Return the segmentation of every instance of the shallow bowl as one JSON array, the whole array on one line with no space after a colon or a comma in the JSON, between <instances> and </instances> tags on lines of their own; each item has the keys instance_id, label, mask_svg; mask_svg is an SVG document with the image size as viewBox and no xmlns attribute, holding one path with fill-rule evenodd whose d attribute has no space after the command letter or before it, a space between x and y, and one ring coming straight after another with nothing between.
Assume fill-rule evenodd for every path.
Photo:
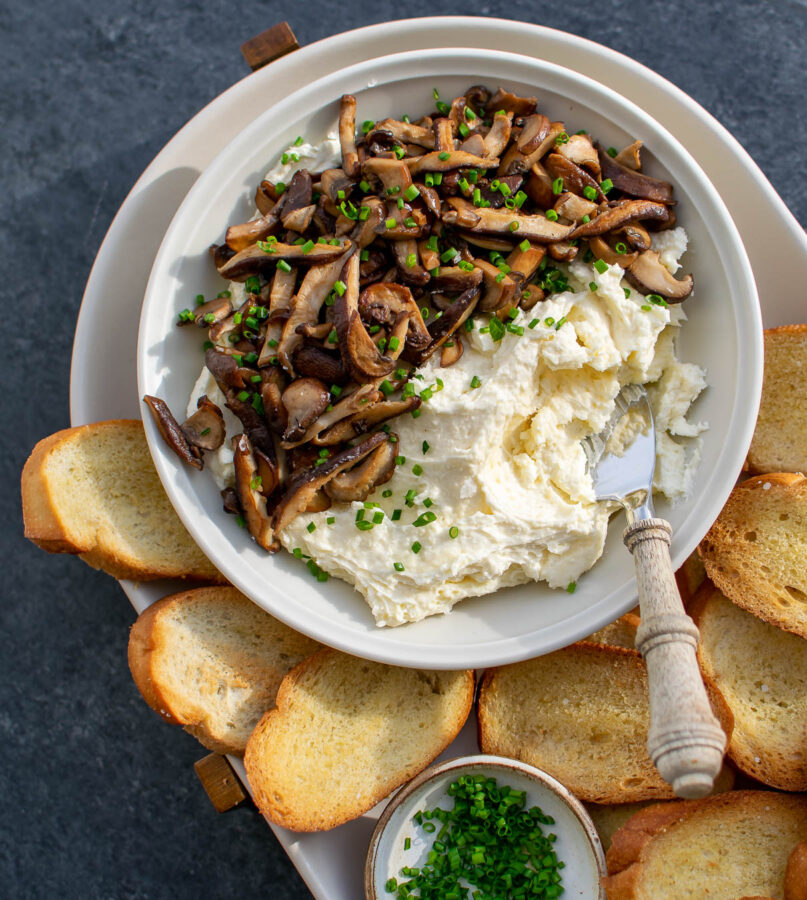
<instances>
[{"instance_id":1,"label":"shallow bowl","mask_svg":"<svg viewBox=\"0 0 807 900\"><path fill-rule=\"evenodd\" d=\"M434 86L451 98L479 81L538 96L541 110L574 130L585 127L607 145L622 146L639 137L645 144L646 172L674 183L680 222L687 228L691 245L684 263L696 278L696 293L686 307L690 320L681 331L679 355L706 368L709 387L693 409L693 418L710 421L691 495L679 504L658 503L658 512L674 525L673 562L677 566L689 555L718 514L740 470L753 430L761 386L762 358L761 320L753 278L740 237L719 195L687 150L645 112L612 90L568 69L514 54L480 50L450 49L397 54L356 64L283 98L281 84L262 115L234 139L197 180L170 225L153 266L142 309L138 345L138 394L157 394L180 413L202 365L202 336L194 329L176 329L176 316L199 293L213 295L223 286L208 257L207 246L220 240L228 224L250 218L255 185L298 134L315 143L336 125L339 96L348 92L357 95L359 121L408 112L414 116L428 111ZM285 553L269 557L223 511L213 478L185 467L163 443L149 416L145 419L146 433L157 470L175 509L199 545L226 577L259 605L294 628L349 653L399 665L448 668L489 666L531 657L571 643L617 617L637 602L631 558L621 545L619 523L612 524L603 557L581 580L574 595L531 584L460 602L450 614L393 629L378 629L359 593L335 579L319 584L299 561Z\"/></svg>"},{"instance_id":2,"label":"shallow bowl","mask_svg":"<svg viewBox=\"0 0 807 900\"><path fill-rule=\"evenodd\" d=\"M368 900L383 900L397 896L384 888L389 878L401 879L401 868L423 867L435 834L426 834L414 824L413 817L417 812L436 808L451 809L454 801L447 791L449 785L461 776L480 776L495 778L499 787L506 786L526 792L526 807L538 806L544 814L554 819L554 824L543 826L543 832L558 835L553 849L566 866L562 869L563 897L593 900L604 896L599 880L607 874L603 850L593 822L583 806L561 783L545 772L523 762L497 756L473 755L447 761L425 770L393 796L380 817L372 836L365 864L365 895ZM405 840L408 836L411 844L405 850Z\"/></svg>"}]
</instances>

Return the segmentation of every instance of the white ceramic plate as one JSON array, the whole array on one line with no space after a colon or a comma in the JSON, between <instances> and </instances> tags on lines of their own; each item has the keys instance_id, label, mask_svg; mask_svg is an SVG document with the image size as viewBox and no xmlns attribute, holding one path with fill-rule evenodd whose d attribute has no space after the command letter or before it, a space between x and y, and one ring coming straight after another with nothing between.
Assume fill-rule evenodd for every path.
<instances>
[{"instance_id":1,"label":"white ceramic plate","mask_svg":"<svg viewBox=\"0 0 807 900\"><path fill-rule=\"evenodd\" d=\"M436 765L424 771L394 795L380 817L372 837L365 867L365 893L367 900L391 900L395 895L386 891L386 882L393 877L402 882L401 868L422 868L435 839L414 826L412 819L416 813L437 808L450 811L454 802L447 790L460 776L481 776L495 779L500 787L505 785L526 793L526 808L537 806L555 822L542 827L544 834L556 833L557 839L552 848L565 865L562 874L563 897L590 900L605 897L599 880L607 874L604 853L593 822L582 804L555 778L525 762L489 755L473 755L450 760ZM405 849L405 838L410 839L410 846Z\"/></svg>"},{"instance_id":2,"label":"white ceramic plate","mask_svg":"<svg viewBox=\"0 0 807 900\"><path fill-rule=\"evenodd\" d=\"M439 17L384 23L329 37L294 53L247 77L212 101L179 131L147 168L119 210L101 246L84 293L73 349L70 404L72 426L140 413L135 370L137 320L149 272L164 231L195 178L235 134L264 109L270 85L279 80L290 91L342 67L344 59L366 60L391 52L438 47L503 47L589 74L653 113L670 131L684 141L724 198L745 241L760 291L764 323L767 328L803 320L804 313L798 293L780 287L807 281L807 236L756 164L732 135L689 96L657 74L624 55L574 35L524 22L466 17ZM376 820L382 807L329 833L296 834L269 824L317 900L354 900L362 894L362 860ZM182 582L121 583L137 613L171 591L184 589ZM471 720L445 754L446 758L475 752L475 726ZM242 762L233 756L231 761L248 787ZM113 330L119 337L114 343L104 339Z\"/></svg>"},{"instance_id":3,"label":"white ceramic plate","mask_svg":"<svg viewBox=\"0 0 807 900\"><path fill-rule=\"evenodd\" d=\"M680 356L707 367L710 388L693 413L711 422L692 496L674 507L660 503L659 513L671 521L678 537L672 549L676 564L689 554L718 513L740 469L751 435L761 381L761 325L753 279L740 238L720 198L692 158L667 132L635 106L599 84L564 68L510 54L473 50L444 50L398 55L354 66L305 88L265 112L231 142L197 181L171 224L155 261L143 306L138 351L139 393L160 395L176 412L183 409L202 362L199 336L175 327L176 316L197 292L213 295L223 286L209 261L207 246L220 239L228 223L250 218L252 192L265 171L298 134L316 143L335 125L338 97L347 92L357 95L360 121L408 111L416 115L428 110L433 86L450 98L478 81L504 85L520 93L539 93L541 109L575 130L585 126L604 143L621 146L639 137L650 151L648 172L674 182L682 222L691 237L685 267L694 272L698 295L686 304L692 320L681 333ZM619 615L636 603L631 559L620 543L618 525L613 526L603 559L580 580L575 595L531 584L462 602L450 614L395 629L378 629L358 592L334 579L323 585L313 580L305 566L285 553L269 557L223 513L217 488L210 478L182 466L147 419L146 430L156 467L175 508L202 549L233 584L288 625L347 652L400 665L455 667L494 665L536 655L572 642Z\"/></svg>"}]
</instances>

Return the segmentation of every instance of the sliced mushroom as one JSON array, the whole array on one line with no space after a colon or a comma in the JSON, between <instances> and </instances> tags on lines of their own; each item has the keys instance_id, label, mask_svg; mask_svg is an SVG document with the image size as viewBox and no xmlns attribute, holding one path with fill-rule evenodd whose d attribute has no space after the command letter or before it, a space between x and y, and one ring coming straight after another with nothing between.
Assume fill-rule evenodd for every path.
<instances>
[{"instance_id":1,"label":"sliced mushroom","mask_svg":"<svg viewBox=\"0 0 807 900\"><path fill-rule=\"evenodd\" d=\"M225 242L228 247L237 253L272 235L279 229L282 199L265 215L258 219L245 223L228 227L225 237Z\"/></svg>"},{"instance_id":2,"label":"sliced mushroom","mask_svg":"<svg viewBox=\"0 0 807 900\"><path fill-rule=\"evenodd\" d=\"M461 268L457 266L444 266L440 265L436 273L432 274L431 280L434 287L441 291L446 291L452 293L465 291L469 288L479 284L482 280L482 272L477 268Z\"/></svg>"},{"instance_id":3,"label":"sliced mushroom","mask_svg":"<svg viewBox=\"0 0 807 900\"><path fill-rule=\"evenodd\" d=\"M341 97L339 123L339 133L342 161L342 167L346 175L352 179L357 178L360 170L358 156L356 151L355 134L356 98L352 95L346 94Z\"/></svg>"},{"instance_id":4,"label":"sliced mushroom","mask_svg":"<svg viewBox=\"0 0 807 900\"><path fill-rule=\"evenodd\" d=\"M223 415L219 407L208 399L207 395L202 395L197 401L197 411L187 418L181 426L182 432L189 444L200 449L213 451L217 450L223 445L226 435L226 430Z\"/></svg>"},{"instance_id":5,"label":"sliced mushroom","mask_svg":"<svg viewBox=\"0 0 807 900\"><path fill-rule=\"evenodd\" d=\"M298 326L306 323L315 324L318 320L320 310L325 299L332 289L342 270L346 256L344 252L326 265L313 267L307 272L292 302L291 310L284 326L277 352L280 363L289 374L293 376L294 372L291 356L302 341L302 337L297 331Z\"/></svg>"},{"instance_id":6,"label":"sliced mushroom","mask_svg":"<svg viewBox=\"0 0 807 900\"><path fill-rule=\"evenodd\" d=\"M511 277L486 260L476 259L473 264L482 271L484 279L483 292L478 304L479 312L489 312L515 305L516 284Z\"/></svg>"},{"instance_id":7,"label":"sliced mushroom","mask_svg":"<svg viewBox=\"0 0 807 900\"><path fill-rule=\"evenodd\" d=\"M478 185L482 199L493 208L500 208L505 205L507 199L515 195L520 188L523 181L523 176L519 173L508 175L503 175L492 181L485 179L481 180ZM492 185L498 182L497 188L494 190ZM505 184L507 189L502 190Z\"/></svg>"},{"instance_id":8,"label":"sliced mushroom","mask_svg":"<svg viewBox=\"0 0 807 900\"><path fill-rule=\"evenodd\" d=\"M428 283L430 276L420 263L418 259L417 242L413 239L392 242L393 255L397 266L399 277L408 284L421 287Z\"/></svg>"},{"instance_id":9,"label":"sliced mushroom","mask_svg":"<svg viewBox=\"0 0 807 900\"><path fill-rule=\"evenodd\" d=\"M412 185L412 180L409 168L404 161L393 158L388 159L375 157L366 159L362 166L362 172L365 176L369 175L378 178L388 194L404 197L407 191Z\"/></svg>"},{"instance_id":10,"label":"sliced mushroom","mask_svg":"<svg viewBox=\"0 0 807 900\"><path fill-rule=\"evenodd\" d=\"M378 197L365 197L361 204L361 209L367 208L368 212L356 222L350 235L350 240L362 250L375 240L379 228L383 222L385 217L384 205Z\"/></svg>"},{"instance_id":11,"label":"sliced mushroom","mask_svg":"<svg viewBox=\"0 0 807 900\"><path fill-rule=\"evenodd\" d=\"M553 178L549 174L541 163L534 163L526 177L525 191L532 200L540 207L546 209L552 206L555 201L555 195L553 191Z\"/></svg>"},{"instance_id":12,"label":"sliced mushroom","mask_svg":"<svg viewBox=\"0 0 807 900\"><path fill-rule=\"evenodd\" d=\"M270 182L265 180L260 182L256 191L255 198L255 204L261 215L265 216L272 210L280 197L276 193L274 185Z\"/></svg>"},{"instance_id":13,"label":"sliced mushroom","mask_svg":"<svg viewBox=\"0 0 807 900\"><path fill-rule=\"evenodd\" d=\"M655 220L664 221L669 215L669 208L663 204L647 200L628 200L619 202L616 206L607 209L586 223L579 224L569 235L572 239L607 233L623 227L628 223L638 220Z\"/></svg>"},{"instance_id":14,"label":"sliced mushroom","mask_svg":"<svg viewBox=\"0 0 807 900\"><path fill-rule=\"evenodd\" d=\"M544 152L545 142L550 133L550 120L545 116L538 113L527 118L517 139L508 149L502 157L498 175L506 175L526 172L540 159Z\"/></svg>"},{"instance_id":15,"label":"sliced mushroom","mask_svg":"<svg viewBox=\"0 0 807 900\"><path fill-rule=\"evenodd\" d=\"M376 124L375 128L390 133L398 143L412 143L430 149L434 147L435 136L431 127L424 127L420 125L392 119L386 119ZM372 137L372 131L368 138Z\"/></svg>"},{"instance_id":16,"label":"sliced mushroom","mask_svg":"<svg viewBox=\"0 0 807 900\"><path fill-rule=\"evenodd\" d=\"M275 273L271 285L270 293L269 312L270 319L283 318L289 314L297 278L297 268L290 268L289 272L279 267Z\"/></svg>"},{"instance_id":17,"label":"sliced mushroom","mask_svg":"<svg viewBox=\"0 0 807 900\"><path fill-rule=\"evenodd\" d=\"M278 242L251 246L235 255L219 269L219 274L225 279L235 281L243 281L251 275L259 274L282 260L291 266L302 265L312 266L330 262L339 257L351 246L350 241L344 240L338 245L316 243L310 248L310 242L301 245Z\"/></svg>"},{"instance_id":18,"label":"sliced mushroom","mask_svg":"<svg viewBox=\"0 0 807 900\"><path fill-rule=\"evenodd\" d=\"M568 262L574 259L577 255L579 249L577 245L573 244L569 241L560 241L548 245L548 251L550 256L556 260Z\"/></svg>"},{"instance_id":19,"label":"sliced mushroom","mask_svg":"<svg viewBox=\"0 0 807 900\"><path fill-rule=\"evenodd\" d=\"M293 368L300 375L320 379L328 385L336 384L340 385L344 383L348 377L340 358L334 356L326 351L312 344L305 344L297 348L293 355Z\"/></svg>"},{"instance_id":20,"label":"sliced mushroom","mask_svg":"<svg viewBox=\"0 0 807 900\"><path fill-rule=\"evenodd\" d=\"M641 251L651 249L651 239L647 230L636 222L625 224L625 227L616 233L624 233L626 243L634 249Z\"/></svg>"},{"instance_id":21,"label":"sliced mushroom","mask_svg":"<svg viewBox=\"0 0 807 900\"><path fill-rule=\"evenodd\" d=\"M530 245L527 249L523 249L519 246L512 250L506 259L506 264L510 267L511 273L518 273L522 275L525 282L529 280L536 272L546 253L546 248L543 246Z\"/></svg>"},{"instance_id":22,"label":"sliced mushroom","mask_svg":"<svg viewBox=\"0 0 807 900\"><path fill-rule=\"evenodd\" d=\"M490 156L484 139L480 133L475 132L463 141L457 149L470 154L482 157L486 157Z\"/></svg>"},{"instance_id":23,"label":"sliced mushroom","mask_svg":"<svg viewBox=\"0 0 807 900\"><path fill-rule=\"evenodd\" d=\"M621 255L616 249L612 247L599 235L589 237L589 247L592 253L598 258L610 265L618 265L625 269L632 264L636 259L638 255L636 251L629 253L624 250Z\"/></svg>"},{"instance_id":24,"label":"sliced mushroom","mask_svg":"<svg viewBox=\"0 0 807 900\"><path fill-rule=\"evenodd\" d=\"M329 199L333 204L338 205L342 198L338 197L341 190L343 197L347 197L354 187L354 181L348 177L344 170L340 168L334 168L323 171L320 182L323 196Z\"/></svg>"},{"instance_id":25,"label":"sliced mushroom","mask_svg":"<svg viewBox=\"0 0 807 900\"><path fill-rule=\"evenodd\" d=\"M471 106L475 112L481 114L485 109L487 104L490 99L490 93L486 87L482 85L474 85L465 92L466 105Z\"/></svg>"},{"instance_id":26,"label":"sliced mushroom","mask_svg":"<svg viewBox=\"0 0 807 900\"><path fill-rule=\"evenodd\" d=\"M463 353L463 344L459 335L455 334L452 338L444 343L441 349L441 357L440 364L443 368L448 367L456 363L461 357Z\"/></svg>"},{"instance_id":27,"label":"sliced mushroom","mask_svg":"<svg viewBox=\"0 0 807 900\"><path fill-rule=\"evenodd\" d=\"M499 157L507 145L510 139L512 126L512 112L507 112L494 116L491 128L484 139L485 156L492 158Z\"/></svg>"},{"instance_id":28,"label":"sliced mushroom","mask_svg":"<svg viewBox=\"0 0 807 900\"><path fill-rule=\"evenodd\" d=\"M388 481L394 473L397 450L394 442L388 438L377 446L364 460L353 467L336 475L325 484L324 491L333 500L337 502L363 501L380 485Z\"/></svg>"},{"instance_id":29,"label":"sliced mushroom","mask_svg":"<svg viewBox=\"0 0 807 900\"><path fill-rule=\"evenodd\" d=\"M606 198L597 180L587 171L556 151L548 155L543 164L547 172L555 179L561 179L562 183L561 190L567 190L579 195L584 195L585 189L595 192L597 202L604 202Z\"/></svg>"},{"instance_id":30,"label":"sliced mushroom","mask_svg":"<svg viewBox=\"0 0 807 900\"><path fill-rule=\"evenodd\" d=\"M258 468L251 443L246 433L234 438L234 451L235 487L239 502L250 534L261 547L274 554L279 548L279 544L276 540L272 523L268 513L266 499L261 492L261 477L258 473Z\"/></svg>"},{"instance_id":31,"label":"sliced mushroom","mask_svg":"<svg viewBox=\"0 0 807 900\"><path fill-rule=\"evenodd\" d=\"M461 168L470 168L483 169L496 168L499 164L499 158L482 158L463 151L455 150L450 152L446 151L440 152L434 151L412 159L404 160L408 166L410 173L414 175L424 172L446 172Z\"/></svg>"},{"instance_id":32,"label":"sliced mushroom","mask_svg":"<svg viewBox=\"0 0 807 900\"><path fill-rule=\"evenodd\" d=\"M469 288L453 301L440 318L430 323L428 329L432 340L428 345L421 349L407 347L404 356L406 360L417 366L422 365L436 350L440 348L474 311L481 293L480 284Z\"/></svg>"},{"instance_id":33,"label":"sliced mushroom","mask_svg":"<svg viewBox=\"0 0 807 900\"><path fill-rule=\"evenodd\" d=\"M519 301L519 307L524 310L532 309L538 303L545 299L545 292L539 285L532 283L522 289Z\"/></svg>"},{"instance_id":34,"label":"sliced mushroom","mask_svg":"<svg viewBox=\"0 0 807 900\"><path fill-rule=\"evenodd\" d=\"M486 105L487 111L495 114L498 110L503 110L511 112L517 116L527 116L534 112L537 105L537 99L534 97L520 97L499 87L497 91L489 100Z\"/></svg>"},{"instance_id":35,"label":"sliced mushroom","mask_svg":"<svg viewBox=\"0 0 807 900\"><path fill-rule=\"evenodd\" d=\"M287 427L287 415L285 406L283 406L281 398L286 386L286 378L283 370L276 366L261 371L263 378L260 389L260 394L264 411L264 416L268 425L276 435L281 435Z\"/></svg>"},{"instance_id":36,"label":"sliced mushroom","mask_svg":"<svg viewBox=\"0 0 807 900\"><path fill-rule=\"evenodd\" d=\"M199 470L203 469L202 453L198 448L190 444L166 403L159 398L151 395L145 395L143 399L149 408L160 433L166 443L182 461Z\"/></svg>"},{"instance_id":37,"label":"sliced mushroom","mask_svg":"<svg viewBox=\"0 0 807 900\"><path fill-rule=\"evenodd\" d=\"M287 412L287 426L282 439L287 443L299 440L316 419L323 413L330 402L330 392L323 382L316 378L308 377L294 379L282 394L281 400Z\"/></svg>"},{"instance_id":38,"label":"sliced mushroom","mask_svg":"<svg viewBox=\"0 0 807 900\"><path fill-rule=\"evenodd\" d=\"M600 179L601 169L597 151L589 135L585 134L570 135L568 141L556 144L556 151L577 165L590 171L595 178Z\"/></svg>"},{"instance_id":39,"label":"sliced mushroom","mask_svg":"<svg viewBox=\"0 0 807 900\"><path fill-rule=\"evenodd\" d=\"M597 145L603 177L611 180L615 188L628 195L661 203L669 204L673 202L673 188L669 182L648 176L625 166L610 157L606 151Z\"/></svg>"},{"instance_id":40,"label":"sliced mushroom","mask_svg":"<svg viewBox=\"0 0 807 900\"><path fill-rule=\"evenodd\" d=\"M574 228L569 225L564 225L556 221L551 221L542 215L528 215L516 210L484 208L476 209L463 198L448 198L447 203L459 213L473 211L478 218L477 223L469 230L492 234L510 234L513 240L529 239L541 244L566 239ZM517 228L510 228L515 223Z\"/></svg>"},{"instance_id":41,"label":"sliced mushroom","mask_svg":"<svg viewBox=\"0 0 807 900\"><path fill-rule=\"evenodd\" d=\"M316 205L312 204L292 211L282 217L282 224L285 229L301 233L307 230L312 222L314 213L316 209Z\"/></svg>"},{"instance_id":42,"label":"sliced mushroom","mask_svg":"<svg viewBox=\"0 0 807 900\"><path fill-rule=\"evenodd\" d=\"M450 118L439 118L434 121L433 127L435 136L434 149L437 152L452 151L455 149L454 142L454 125Z\"/></svg>"},{"instance_id":43,"label":"sliced mushroom","mask_svg":"<svg viewBox=\"0 0 807 900\"><path fill-rule=\"evenodd\" d=\"M618 153L613 157L616 163L634 171L641 171L641 152L643 144L641 140L636 140Z\"/></svg>"},{"instance_id":44,"label":"sliced mushroom","mask_svg":"<svg viewBox=\"0 0 807 900\"><path fill-rule=\"evenodd\" d=\"M216 297L195 308L193 322L200 327L205 328L220 322L229 317L232 312L231 302L229 297ZM179 324L185 325L190 323L182 320Z\"/></svg>"},{"instance_id":45,"label":"sliced mushroom","mask_svg":"<svg viewBox=\"0 0 807 900\"><path fill-rule=\"evenodd\" d=\"M598 206L593 202L570 192L564 191L557 199L553 208L559 215L574 222L579 222L586 214L590 217L597 213Z\"/></svg>"},{"instance_id":46,"label":"sliced mushroom","mask_svg":"<svg viewBox=\"0 0 807 900\"><path fill-rule=\"evenodd\" d=\"M236 491L231 487L225 487L220 493L223 503L223 512L233 515L242 515L243 512Z\"/></svg>"},{"instance_id":47,"label":"sliced mushroom","mask_svg":"<svg viewBox=\"0 0 807 900\"><path fill-rule=\"evenodd\" d=\"M358 256L354 255L347 261L343 274L343 279L347 289L338 297L334 306L334 322L337 331L340 351L345 367L357 381L387 376L394 367L394 360L383 354L362 323L358 308L360 285L359 261Z\"/></svg>"},{"instance_id":48,"label":"sliced mushroom","mask_svg":"<svg viewBox=\"0 0 807 900\"><path fill-rule=\"evenodd\" d=\"M330 446L354 439L366 433L376 426L420 407L422 402L417 395L396 400L381 401L367 405L362 409L350 416L341 420L314 438L314 444L321 446Z\"/></svg>"},{"instance_id":49,"label":"sliced mushroom","mask_svg":"<svg viewBox=\"0 0 807 900\"><path fill-rule=\"evenodd\" d=\"M466 231L458 231L459 235L470 244L489 250L494 250L502 252L510 252L513 246L512 241L501 239L494 236L474 233Z\"/></svg>"},{"instance_id":50,"label":"sliced mushroom","mask_svg":"<svg viewBox=\"0 0 807 900\"><path fill-rule=\"evenodd\" d=\"M228 389L241 390L246 387L242 373L233 357L220 349L214 347L206 349L205 358L205 365L224 394Z\"/></svg>"},{"instance_id":51,"label":"sliced mushroom","mask_svg":"<svg viewBox=\"0 0 807 900\"><path fill-rule=\"evenodd\" d=\"M681 280L676 279L660 261L659 254L655 251L650 250L640 253L638 257L625 272L627 278L630 283L645 295L652 294L658 294L669 302L680 303L690 295L694 286L694 280L692 275L687 275Z\"/></svg>"},{"instance_id":52,"label":"sliced mushroom","mask_svg":"<svg viewBox=\"0 0 807 900\"><path fill-rule=\"evenodd\" d=\"M364 459L377 447L388 440L386 433L378 432L356 446L339 452L330 457L321 465L298 472L290 478L288 485L275 510L273 524L275 533L282 532L295 517L306 508L318 490L326 485L333 477Z\"/></svg>"}]
</instances>

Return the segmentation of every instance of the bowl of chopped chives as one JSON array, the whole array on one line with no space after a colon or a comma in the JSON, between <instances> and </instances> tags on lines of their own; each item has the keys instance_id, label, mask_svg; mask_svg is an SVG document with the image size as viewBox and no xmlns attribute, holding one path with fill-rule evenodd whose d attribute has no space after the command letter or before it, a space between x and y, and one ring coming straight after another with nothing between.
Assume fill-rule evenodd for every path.
<instances>
[{"instance_id":1,"label":"bowl of chopped chives","mask_svg":"<svg viewBox=\"0 0 807 900\"><path fill-rule=\"evenodd\" d=\"M561 783L543 771L519 761L496 756L478 755L455 758L427 769L397 793L380 816L371 840L365 866L365 895L368 900L396 900L400 898L454 900L497 898L604 898L599 880L606 874L605 858L597 832L584 807Z\"/></svg>"}]
</instances>

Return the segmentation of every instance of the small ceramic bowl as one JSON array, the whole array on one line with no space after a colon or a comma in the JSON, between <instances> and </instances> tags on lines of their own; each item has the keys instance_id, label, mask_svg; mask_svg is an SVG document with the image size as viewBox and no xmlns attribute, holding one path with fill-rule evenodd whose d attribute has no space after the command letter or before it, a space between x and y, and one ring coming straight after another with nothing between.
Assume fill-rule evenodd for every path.
<instances>
[{"instance_id":1,"label":"small ceramic bowl","mask_svg":"<svg viewBox=\"0 0 807 900\"><path fill-rule=\"evenodd\" d=\"M593 823L582 804L558 781L546 773L523 762L497 756L474 755L453 759L427 769L402 788L391 800L379 819L371 839L365 866L365 895L368 900L390 900L396 895L386 891L385 885L392 876L400 880L402 867L422 867L433 842L434 835L426 834L412 821L418 811L436 808L450 809L454 802L447 792L450 784L462 775L482 775L496 779L499 784L526 791L527 807L537 806L556 821L550 830L558 836L553 848L566 867L562 870L563 898L604 898L600 880L606 873L604 853ZM409 849L403 849L408 836L410 840Z\"/></svg>"}]
</instances>

